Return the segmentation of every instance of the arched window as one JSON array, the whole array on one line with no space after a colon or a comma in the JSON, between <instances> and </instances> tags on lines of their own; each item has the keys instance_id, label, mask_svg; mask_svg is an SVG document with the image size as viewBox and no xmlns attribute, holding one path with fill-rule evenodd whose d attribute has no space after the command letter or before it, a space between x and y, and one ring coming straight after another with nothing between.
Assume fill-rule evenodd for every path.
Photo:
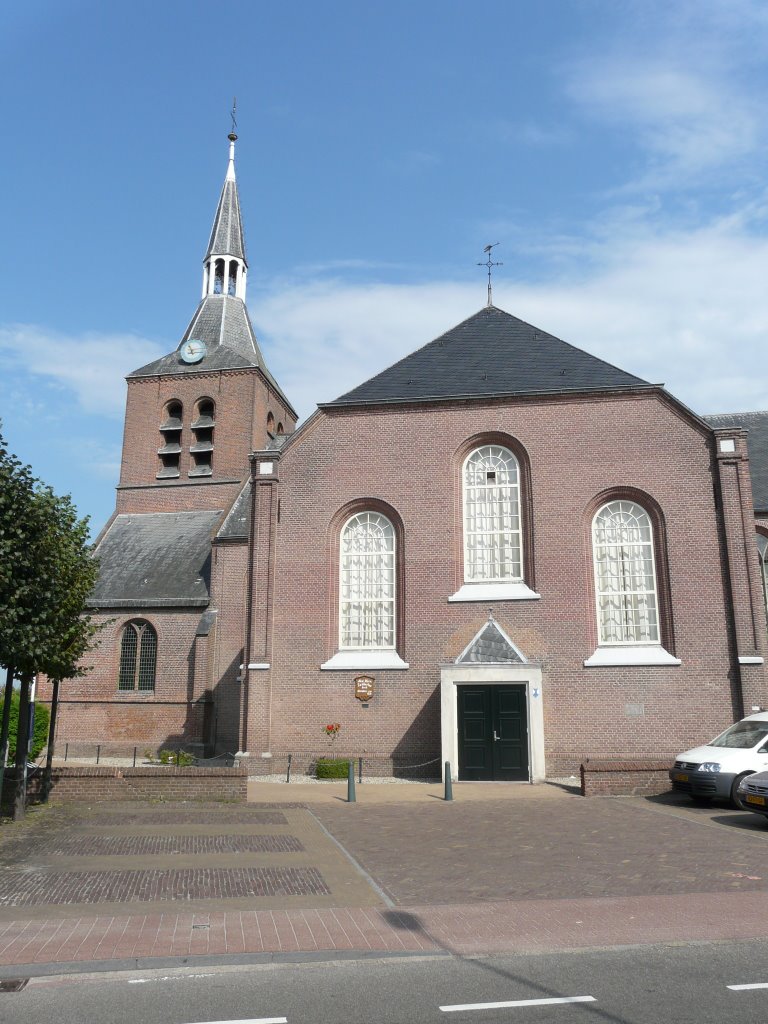
<instances>
[{"instance_id":1,"label":"arched window","mask_svg":"<svg viewBox=\"0 0 768 1024\"><path fill-rule=\"evenodd\" d=\"M615 645L660 644L660 638L653 531L650 517L643 507L631 500L614 500L602 506L595 515L593 522L593 548L599 645Z\"/></svg>"},{"instance_id":2,"label":"arched window","mask_svg":"<svg viewBox=\"0 0 768 1024\"><path fill-rule=\"evenodd\" d=\"M269 410L267 418L267 431L270 436L273 436L275 431L275 421L273 413Z\"/></svg>"},{"instance_id":3,"label":"arched window","mask_svg":"<svg viewBox=\"0 0 768 1024\"><path fill-rule=\"evenodd\" d=\"M395 531L391 522L382 514L372 511L363 511L351 517L342 528L340 544L340 648L344 650L377 649L395 649L395 600L396 596Z\"/></svg>"},{"instance_id":4,"label":"arched window","mask_svg":"<svg viewBox=\"0 0 768 1024\"><path fill-rule=\"evenodd\" d=\"M757 538L758 553L761 573L761 581L763 596L767 615L768 613L768 537L762 534L758 533Z\"/></svg>"},{"instance_id":5,"label":"arched window","mask_svg":"<svg viewBox=\"0 0 768 1024\"><path fill-rule=\"evenodd\" d=\"M463 471L464 574L465 582L486 582L521 581L523 576L521 517L520 512L520 474L517 460L510 450L500 445L491 444L475 449L465 460Z\"/></svg>"},{"instance_id":6,"label":"arched window","mask_svg":"<svg viewBox=\"0 0 768 1024\"><path fill-rule=\"evenodd\" d=\"M122 632L118 687L119 691L154 691L155 683L157 652L157 634L151 624L141 619L126 624Z\"/></svg>"}]
</instances>

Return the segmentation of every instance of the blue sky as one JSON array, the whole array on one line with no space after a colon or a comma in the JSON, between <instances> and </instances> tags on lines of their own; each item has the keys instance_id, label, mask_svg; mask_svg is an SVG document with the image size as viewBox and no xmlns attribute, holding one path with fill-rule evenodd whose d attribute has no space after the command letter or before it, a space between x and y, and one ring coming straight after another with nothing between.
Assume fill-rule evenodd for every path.
<instances>
[{"instance_id":1,"label":"blue sky","mask_svg":"<svg viewBox=\"0 0 768 1024\"><path fill-rule=\"evenodd\" d=\"M473 313L485 303L482 246L499 241L494 301L508 311L670 390L700 414L768 408L768 380L763 368L768 330L768 176L766 172L768 6L751 0L692 2L390 0L385 4L345 0L237 3L27 0L6 10L0 44L5 146L0 168L6 257L0 281L0 416L11 448L57 491L70 493L98 531L112 509L119 466L125 374L176 346L200 296L201 262L226 165L231 96L239 102L237 169L249 255L248 306L270 368L303 416Z\"/></svg>"}]
</instances>

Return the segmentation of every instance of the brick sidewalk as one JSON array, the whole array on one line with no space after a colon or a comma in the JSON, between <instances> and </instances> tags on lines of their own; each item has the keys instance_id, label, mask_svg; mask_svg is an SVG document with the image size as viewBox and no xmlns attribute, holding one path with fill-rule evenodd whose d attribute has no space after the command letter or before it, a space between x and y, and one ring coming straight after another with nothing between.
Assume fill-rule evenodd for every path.
<instances>
[{"instance_id":1,"label":"brick sidewalk","mask_svg":"<svg viewBox=\"0 0 768 1024\"><path fill-rule=\"evenodd\" d=\"M244 806L173 804L50 808L33 812L23 826L4 826L0 838L0 977L32 964L248 954L285 954L305 952L462 953L522 952L635 943L759 938L768 936L768 834L760 818L720 808L699 809L678 798L584 800L562 791L533 789L466 788L454 805L432 798L426 788L391 786L388 793L365 792L366 802L348 806L329 789L315 794L310 812L298 801ZM290 790L281 786L272 790L278 799Z\"/></svg>"}]
</instances>

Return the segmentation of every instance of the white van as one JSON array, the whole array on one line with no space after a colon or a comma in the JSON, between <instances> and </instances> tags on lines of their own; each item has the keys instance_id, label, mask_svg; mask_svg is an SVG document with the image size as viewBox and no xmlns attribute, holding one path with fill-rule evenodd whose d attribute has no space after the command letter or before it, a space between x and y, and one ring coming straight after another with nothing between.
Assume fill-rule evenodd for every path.
<instances>
[{"instance_id":1,"label":"white van","mask_svg":"<svg viewBox=\"0 0 768 1024\"><path fill-rule=\"evenodd\" d=\"M740 782L747 775L768 770L768 712L760 712L749 716L733 725L707 744L686 751L678 755L669 774L673 790L686 793L696 802L704 802L716 797L725 798L737 807L743 807L737 792Z\"/></svg>"}]
</instances>

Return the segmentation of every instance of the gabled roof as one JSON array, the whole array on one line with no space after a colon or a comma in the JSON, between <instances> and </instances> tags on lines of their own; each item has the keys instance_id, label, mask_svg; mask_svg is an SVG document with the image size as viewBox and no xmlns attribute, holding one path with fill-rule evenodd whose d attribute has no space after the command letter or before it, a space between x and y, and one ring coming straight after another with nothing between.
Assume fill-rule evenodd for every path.
<instances>
[{"instance_id":1,"label":"gabled roof","mask_svg":"<svg viewBox=\"0 0 768 1024\"><path fill-rule=\"evenodd\" d=\"M650 388L654 386L493 306L488 306L428 344L334 401L320 407L444 400L448 399Z\"/></svg>"},{"instance_id":2,"label":"gabled roof","mask_svg":"<svg viewBox=\"0 0 768 1024\"><path fill-rule=\"evenodd\" d=\"M121 514L116 516L97 546L95 554L99 561L99 579L88 601L89 606L101 609L119 608L174 607L206 607L209 601L211 542L212 533L221 516L221 511L198 511L194 512L139 514Z\"/></svg>"},{"instance_id":3,"label":"gabled roof","mask_svg":"<svg viewBox=\"0 0 768 1024\"><path fill-rule=\"evenodd\" d=\"M216 212L205 257L206 261L211 255L222 256L233 256L245 260L245 245L237 184L235 179L233 162L230 160L231 175L228 174L223 186Z\"/></svg>"},{"instance_id":4,"label":"gabled roof","mask_svg":"<svg viewBox=\"0 0 768 1024\"><path fill-rule=\"evenodd\" d=\"M754 509L758 512L768 512L768 410L743 413L714 415L702 417L712 428L731 428L742 427L748 431L747 443L750 460L750 472L752 485Z\"/></svg>"}]
</instances>

